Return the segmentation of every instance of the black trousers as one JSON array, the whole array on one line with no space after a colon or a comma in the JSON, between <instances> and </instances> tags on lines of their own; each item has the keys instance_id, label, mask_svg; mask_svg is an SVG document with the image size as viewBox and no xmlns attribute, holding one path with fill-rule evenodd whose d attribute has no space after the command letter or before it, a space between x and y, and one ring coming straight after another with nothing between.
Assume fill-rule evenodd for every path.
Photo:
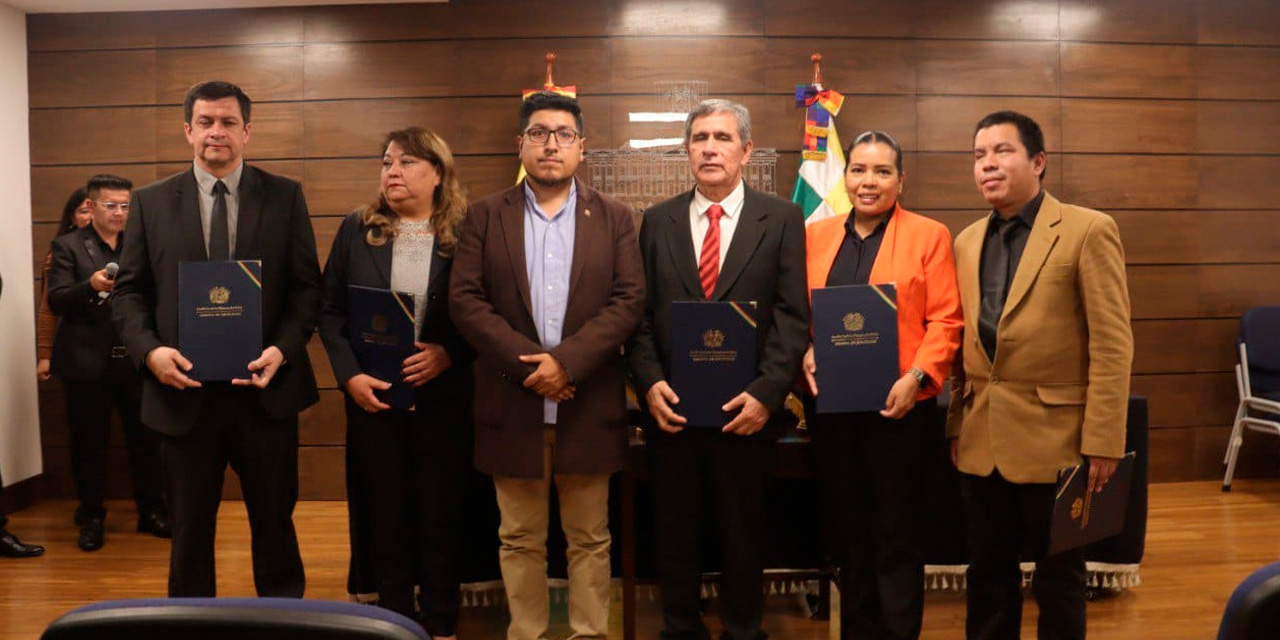
<instances>
[{"instance_id":1,"label":"black trousers","mask_svg":"<svg viewBox=\"0 0 1280 640\"><path fill-rule=\"evenodd\" d=\"M721 554L719 613L724 629L722 640L763 640L763 577L766 543L766 497L776 453L775 438L726 435L716 430L687 429L675 435L649 433L650 468L655 506L656 557L661 594L664 627L660 636L666 640L708 640L709 633L701 619L700 533L710 528Z\"/></svg>"},{"instance_id":2,"label":"black trousers","mask_svg":"<svg viewBox=\"0 0 1280 640\"><path fill-rule=\"evenodd\" d=\"M961 496L964 504L971 564L968 571L966 636L971 640L1017 640L1020 636L1022 605L1020 555L1036 562L1032 591L1040 610L1037 629L1039 640L1083 640L1086 632L1085 560L1083 547L1049 556L1047 552L1055 484L1018 484L1009 482L996 471L989 476L982 477L961 473Z\"/></svg>"},{"instance_id":3,"label":"black trousers","mask_svg":"<svg viewBox=\"0 0 1280 640\"><path fill-rule=\"evenodd\" d=\"M292 516L298 497L298 418L278 420L265 415L254 390L235 388L227 383L205 383L202 411L191 431L183 436L162 436L161 453L168 482L173 529L169 582L169 597L211 597L216 595L214 541L225 470L228 464L238 474L251 530L251 549L255 587L259 596L302 597L306 583Z\"/></svg>"},{"instance_id":4,"label":"black trousers","mask_svg":"<svg viewBox=\"0 0 1280 640\"><path fill-rule=\"evenodd\" d=\"M869 412L822 415L808 412L814 456L822 490L826 518L824 532L831 559L840 570L841 616L841 640L916 639L921 633L924 602L924 555L921 544L924 467L927 444L938 429L936 400L930 399L919 403L898 421Z\"/></svg>"},{"instance_id":5,"label":"black trousers","mask_svg":"<svg viewBox=\"0 0 1280 640\"><path fill-rule=\"evenodd\" d=\"M352 546L369 554L381 606L405 615L414 616L414 586L420 586L419 604L427 632L433 636L454 636L459 614L464 531L463 503L470 464L470 398L464 393L451 398L419 401L415 411L389 410L370 415L346 395L348 460L354 465L349 492L352 509L360 509L367 523L368 541L352 539Z\"/></svg>"},{"instance_id":6,"label":"black trousers","mask_svg":"<svg viewBox=\"0 0 1280 640\"><path fill-rule=\"evenodd\" d=\"M4 505L3 492L3 480L2 473L0 473L0 529L4 529L9 524Z\"/></svg>"},{"instance_id":7,"label":"black trousers","mask_svg":"<svg viewBox=\"0 0 1280 640\"><path fill-rule=\"evenodd\" d=\"M164 511L157 434L144 426L140 420L142 384L140 375L129 358L111 358L99 379L88 381L64 381L72 473L76 486L79 503L75 516L76 524L82 524L88 519L105 519L104 497L106 493L108 452L111 435L111 415L113 408L120 417L129 459L129 470L133 485L133 497L140 515Z\"/></svg>"}]
</instances>

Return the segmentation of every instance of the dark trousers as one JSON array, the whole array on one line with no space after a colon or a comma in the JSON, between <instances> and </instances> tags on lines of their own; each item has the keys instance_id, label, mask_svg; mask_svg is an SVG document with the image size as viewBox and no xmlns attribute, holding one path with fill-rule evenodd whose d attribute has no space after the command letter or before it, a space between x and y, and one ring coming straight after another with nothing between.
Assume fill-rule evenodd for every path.
<instances>
[{"instance_id":1,"label":"dark trousers","mask_svg":"<svg viewBox=\"0 0 1280 640\"><path fill-rule=\"evenodd\" d=\"M108 453L111 435L111 415L113 408L120 417L129 459L129 470L133 485L133 496L140 515L163 511L158 435L141 424L141 377L129 358L110 358L100 378L89 381L63 381L66 403L72 473L76 485L79 504L75 516L76 524L82 524L89 519L105 519L104 501L106 493Z\"/></svg>"},{"instance_id":2,"label":"dark trousers","mask_svg":"<svg viewBox=\"0 0 1280 640\"><path fill-rule=\"evenodd\" d=\"M3 492L3 482L2 473L0 473L0 529L4 529L7 525L8 521L4 505Z\"/></svg>"},{"instance_id":3,"label":"dark trousers","mask_svg":"<svg viewBox=\"0 0 1280 640\"><path fill-rule=\"evenodd\" d=\"M259 596L301 597L306 586L292 515L298 496L298 418L272 419L263 412L255 390L235 388L226 383L205 383L201 412L191 431L182 436L162 436L162 457L168 481L173 529L169 582L169 597L211 597L216 595L214 540L225 470L228 464L238 474L251 530L251 548L255 586Z\"/></svg>"},{"instance_id":4,"label":"dark trousers","mask_svg":"<svg viewBox=\"0 0 1280 640\"><path fill-rule=\"evenodd\" d=\"M721 555L719 613L724 629L723 640L763 640L763 577L766 541L766 497L776 453L775 439L726 435L716 430L689 428L675 435L649 433L649 448L655 510L656 558L661 592L664 628L660 636L667 640L707 640L710 635L701 619L701 565L699 560L700 534L704 527L712 529Z\"/></svg>"},{"instance_id":5,"label":"dark trousers","mask_svg":"<svg viewBox=\"0 0 1280 640\"><path fill-rule=\"evenodd\" d=\"M919 541L921 536L925 451L930 438L938 429L936 399L922 401L898 421L871 412L821 415L808 413L814 458L823 490L826 542L834 564L840 568L841 640L915 639L921 632L924 601L924 555Z\"/></svg>"},{"instance_id":6,"label":"dark trousers","mask_svg":"<svg viewBox=\"0 0 1280 640\"><path fill-rule=\"evenodd\" d=\"M454 636L459 614L463 535L463 499L470 466L470 400L464 393L452 398L418 403L416 411L390 410L370 415L346 396L348 459L356 466L349 498L364 514L370 539L365 544L353 539L353 548L360 544L369 554L381 606L412 617L414 613L414 586L420 586L419 604L426 629L431 636Z\"/></svg>"},{"instance_id":7,"label":"dark trousers","mask_svg":"<svg viewBox=\"0 0 1280 640\"><path fill-rule=\"evenodd\" d=\"M967 637L971 640L1017 640L1020 636L1022 605L1020 555L1037 562L1031 590L1040 609L1037 629L1039 640L1083 640L1086 632L1085 564L1083 546L1048 557L1047 553L1055 484L1018 484L1008 481L996 471L989 476L982 477L961 473L961 493L964 506L971 563L967 575Z\"/></svg>"}]
</instances>

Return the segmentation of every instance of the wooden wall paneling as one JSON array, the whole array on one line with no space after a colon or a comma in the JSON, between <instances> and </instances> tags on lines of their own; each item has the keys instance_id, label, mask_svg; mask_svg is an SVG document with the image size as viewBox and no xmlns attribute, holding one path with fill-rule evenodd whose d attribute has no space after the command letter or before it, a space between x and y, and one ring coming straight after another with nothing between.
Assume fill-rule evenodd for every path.
<instances>
[{"instance_id":1,"label":"wooden wall paneling","mask_svg":"<svg viewBox=\"0 0 1280 640\"><path fill-rule=\"evenodd\" d=\"M1244 265L1197 265L1129 266L1128 273L1133 319L1238 318L1243 312L1255 306L1273 303L1280 298L1280 264L1248 264Z\"/></svg>"},{"instance_id":2,"label":"wooden wall paneling","mask_svg":"<svg viewBox=\"0 0 1280 640\"><path fill-rule=\"evenodd\" d=\"M305 193L311 215L318 221L318 216L340 218L361 205L372 201L379 190L380 162L378 158L370 156L366 158L333 160L305 160L303 169ZM322 246L323 251L327 251L328 246ZM319 241L319 230L316 237Z\"/></svg>"},{"instance_id":3,"label":"wooden wall paneling","mask_svg":"<svg viewBox=\"0 0 1280 640\"><path fill-rule=\"evenodd\" d=\"M1237 459L1237 464L1233 480L1238 479L1273 477L1280 475L1280 455L1277 451L1279 442L1274 434L1246 430ZM1221 481L1225 474L1224 458L1232 426L1228 423L1220 425L1204 426L1194 428L1195 438L1193 447L1194 461L1188 480L1213 479Z\"/></svg>"},{"instance_id":4,"label":"wooden wall paneling","mask_svg":"<svg viewBox=\"0 0 1280 640\"><path fill-rule=\"evenodd\" d=\"M313 215L311 220L317 247L317 255L319 263L322 269L325 267L332 248L333 242L337 232L344 218L340 216L330 216L318 217ZM328 370L327 374L332 378L332 372ZM317 384L325 387L318 379ZM328 386L333 386L332 379Z\"/></svg>"},{"instance_id":5,"label":"wooden wall paneling","mask_svg":"<svg viewBox=\"0 0 1280 640\"><path fill-rule=\"evenodd\" d=\"M336 389L321 389L319 402L299 413L299 441L301 446L340 446L345 444L345 432L346 420L344 410L344 393ZM318 350L323 360L327 360L322 347ZM313 354L312 358L313 366L318 358ZM314 337L313 342L319 343L318 337Z\"/></svg>"},{"instance_id":6,"label":"wooden wall paneling","mask_svg":"<svg viewBox=\"0 0 1280 640\"><path fill-rule=\"evenodd\" d=\"M982 0L960 3L949 0L917 0L910 5L914 8L913 35L918 38L963 38L999 40L1056 40L1059 36L1059 2L1055 0L1032 0L1012 4L1004 0Z\"/></svg>"},{"instance_id":7,"label":"wooden wall paneling","mask_svg":"<svg viewBox=\"0 0 1280 640\"><path fill-rule=\"evenodd\" d=\"M301 159L304 155L303 139L304 135L303 104L295 102L268 103L254 103L251 113L250 138L244 149L244 156L252 160L265 159ZM180 105L153 107L154 137L156 142L155 159L160 162L190 161L194 153L184 134L184 114Z\"/></svg>"},{"instance_id":8,"label":"wooden wall paneling","mask_svg":"<svg viewBox=\"0 0 1280 640\"><path fill-rule=\"evenodd\" d=\"M154 47L158 41L154 21L159 12L102 12L96 13L32 13L26 15L27 31L27 46L29 51L68 51L92 49L133 49Z\"/></svg>"},{"instance_id":9,"label":"wooden wall paneling","mask_svg":"<svg viewBox=\"0 0 1280 640\"><path fill-rule=\"evenodd\" d=\"M1145 153L1184 153L1196 147L1198 108L1192 101L1089 99L1063 99L1061 103L1062 125L1062 137L1067 146L1059 148L1066 152Z\"/></svg>"},{"instance_id":10,"label":"wooden wall paneling","mask_svg":"<svg viewBox=\"0 0 1280 640\"><path fill-rule=\"evenodd\" d=\"M299 500L342 500L346 499L345 484L345 448L336 446L308 446L299 448L298 464L299 468Z\"/></svg>"},{"instance_id":11,"label":"wooden wall paneling","mask_svg":"<svg viewBox=\"0 0 1280 640\"><path fill-rule=\"evenodd\" d=\"M253 8L255 9L166 11L153 13L157 46L164 48L201 47L221 47L251 45L275 45L285 43L301 43L304 37L303 24L305 12L296 8Z\"/></svg>"},{"instance_id":12,"label":"wooden wall paneling","mask_svg":"<svg viewBox=\"0 0 1280 640\"><path fill-rule=\"evenodd\" d=\"M1062 81L1062 95L1078 97L1196 98L1196 77L1193 60L1196 49L1189 46L1161 45L1129 45L1062 42L1061 47Z\"/></svg>"},{"instance_id":13,"label":"wooden wall paneling","mask_svg":"<svg viewBox=\"0 0 1280 640\"><path fill-rule=\"evenodd\" d=\"M970 225L987 217L990 213L990 208L965 210L924 210L916 208L911 204L910 192L904 189L903 204L909 209L943 223L948 229L953 240L962 231ZM908 185L912 185L912 174L907 173Z\"/></svg>"},{"instance_id":14,"label":"wooden wall paneling","mask_svg":"<svg viewBox=\"0 0 1280 640\"><path fill-rule=\"evenodd\" d=\"M552 36L562 38L601 36L606 35L614 3L595 0L562 0L532 4L528 7L512 5L508 0L467 0L463 2L380 5L374 11L367 6L340 6L308 7L304 13L306 42L340 42L462 38L532 38Z\"/></svg>"},{"instance_id":15,"label":"wooden wall paneling","mask_svg":"<svg viewBox=\"0 0 1280 640\"><path fill-rule=\"evenodd\" d=\"M1060 102L1057 98L1013 97L976 97L928 95L917 98L916 103L919 137L916 147L922 151L942 151L971 152L973 148L974 128L978 121L988 114L998 110L1011 109L1027 114L1039 123L1045 135L1046 147L1053 152L1063 151L1063 130Z\"/></svg>"},{"instance_id":16,"label":"wooden wall paneling","mask_svg":"<svg viewBox=\"0 0 1280 640\"><path fill-rule=\"evenodd\" d=\"M154 102L157 70L156 51L152 49L109 51L31 52L28 58L28 96L30 108L145 105Z\"/></svg>"},{"instance_id":17,"label":"wooden wall paneling","mask_svg":"<svg viewBox=\"0 0 1280 640\"><path fill-rule=\"evenodd\" d=\"M921 148L919 115L917 102L911 95L893 96L848 95L839 116L835 119L842 144L847 147L860 133L870 130L881 130L893 135L905 152ZM803 109L795 109L797 148L802 140L800 134L803 123Z\"/></svg>"},{"instance_id":18,"label":"wooden wall paneling","mask_svg":"<svg viewBox=\"0 0 1280 640\"><path fill-rule=\"evenodd\" d=\"M1193 148L1202 153L1243 154L1280 154L1280 102L1209 101L1203 100L1195 103L1197 112L1196 135Z\"/></svg>"},{"instance_id":19,"label":"wooden wall paneling","mask_svg":"<svg viewBox=\"0 0 1280 640\"><path fill-rule=\"evenodd\" d=\"M155 166L151 164L131 164L127 165L82 165L47 167L33 167L31 174L32 200L32 214L35 221L56 223L61 215L63 207L72 191L85 185L90 177L96 174L103 173L121 176L133 182L135 187L141 187L154 181L156 177Z\"/></svg>"},{"instance_id":20,"label":"wooden wall paneling","mask_svg":"<svg viewBox=\"0 0 1280 640\"><path fill-rule=\"evenodd\" d=\"M1131 393L1148 397L1149 406L1149 423L1153 430L1166 427L1209 426L1229 424L1233 421L1238 402L1233 373L1220 372L1214 373L1139 375L1132 376Z\"/></svg>"},{"instance_id":21,"label":"wooden wall paneling","mask_svg":"<svg viewBox=\"0 0 1280 640\"><path fill-rule=\"evenodd\" d=\"M415 124L432 129L446 139L455 154L470 152L455 135L456 99L403 99L398 100L352 100L309 102L302 104L303 138L303 149L308 158L325 158L378 157L381 153L381 143L387 132ZM516 127L512 126L510 134L514 136Z\"/></svg>"},{"instance_id":22,"label":"wooden wall paneling","mask_svg":"<svg viewBox=\"0 0 1280 640\"><path fill-rule=\"evenodd\" d=\"M1135 155L1088 155L1066 154L1061 161L1064 186L1062 193L1065 199L1074 204L1104 210L1131 208L1142 209L1182 209L1196 207L1200 199L1199 166L1197 157L1189 155L1169 156Z\"/></svg>"},{"instance_id":23,"label":"wooden wall paneling","mask_svg":"<svg viewBox=\"0 0 1280 640\"><path fill-rule=\"evenodd\" d=\"M1280 202L1280 156L1201 156L1199 160L1199 174L1198 193L1200 207L1211 208L1274 209Z\"/></svg>"},{"instance_id":24,"label":"wooden wall paneling","mask_svg":"<svg viewBox=\"0 0 1280 640\"><path fill-rule=\"evenodd\" d=\"M765 42L764 85L767 92L793 95L795 85L812 82L812 53L820 53L823 57L821 68L824 86L838 90L846 95L847 100L855 99L857 94L910 94L916 90L916 72L913 63L913 47L910 41L902 40L859 38L824 39L802 38L767 38ZM881 35L876 32L861 35Z\"/></svg>"},{"instance_id":25,"label":"wooden wall paneling","mask_svg":"<svg viewBox=\"0 0 1280 640\"><path fill-rule=\"evenodd\" d=\"M49 253L52 240L57 236L57 222L37 222L32 224L32 240L33 244L32 257L33 273L38 280L40 276L46 255Z\"/></svg>"},{"instance_id":26,"label":"wooden wall paneling","mask_svg":"<svg viewBox=\"0 0 1280 640\"><path fill-rule=\"evenodd\" d=\"M1280 22L1280 5L1270 0L1234 0L1228 3L1217 0L1197 0L1198 10L1198 42L1202 44L1255 45L1280 45L1280 31L1275 28Z\"/></svg>"},{"instance_id":27,"label":"wooden wall paneling","mask_svg":"<svg viewBox=\"0 0 1280 640\"><path fill-rule=\"evenodd\" d=\"M168 49L156 51L155 95L152 100L159 103L181 104L190 88L195 84L213 79L223 79L239 86L257 105L269 101L296 100L303 98L303 47L300 43L287 45Z\"/></svg>"},{"instance_id":28,"label":"wooden wall paneling","mask_svg":"<svg viewBox=\"0 0 1280 640\"><path fill-rule=\"evenodd\" d=\"M922 209L942 209L991 210L978 191L973 176L973 153L956 152L951 153L921 152L913 155L918 159L918 167L913 176L909 175L904 197L915 207ZM1063 192L1063 159L1060 154L1049 153L1044 188L1059 197Z\"/></svg>"},{"instance_id":29,"label":"wooden wall paneling","mask_svg":"<svg viewBox=\"0 0 1280 640\"><path fill-rule=\"evenodd\" d=\"M1200 99L1245 100L1280 100L1280 48L1270 47L1200 47L1195 50L1195 73ZM1274 31L1274 22L1271 26Z\"/></svg>"},{"instance_id":30,"label":"wooden wall paneling","mask_svg":"<svg viewBox=\"0 0 1280 640\"><path fill-rule=\"evenodd\" d=\"M1166 210L1148 211L1123 210L1112 213L1119 226L1128 264L1198 264L1280 262L1280 211L1223 211L1201 210L1170 211Z\"/></svg>"},{"instance_id":31,"label":"wooden wall paneling","mask_svg":"<svg viewBox=\"0 0 1280 640\"><path fill-rule=\"evenodd\" d=\"M1058 47L1056 43L1046 42L914 40L917 81L917 91L922 94L986 95L1053 96L1059 93Z\"/></svg>"},{"instance_id":32,"label":"wooden wall paneling","mask_svg":"<svg viewBox=\"0 0 1280 640\"><path fill-rule=\"evenodd\" d=\"M110 164L154 161L156 142L153 107L105 107L101 108L32 110L30 116L31 162L33 166L63 164ZM181 122L180 114L175 120Z\"/></svg>"},{"instance_id":33,"label":"wooden wall paneling","mask_svg":"<svg viewBox=\"0 0 1280 640\"><path fill-rule=\"evenodd\" d=\"M758 38L740 38L708 37L686 38L653 37L649 38L618 38L609 41L613 91L620 93L655 93L655 82L699 80L708 82L709 97L731 93L754 93L780 90L765 85L765 72L769 63L765 42ZM781 91L794 91L794 82ZM808 75L801 78L811 78L811 68Z\"/></svg>"},{"instance_id":34,"label":"wooden wall paneling","mask_svg":"<svg viewBox=\"0 0 1280 640\"><path fill-rule=\"evenodd\" d=\"M45 445L43 449L41 483L42 493L48 497L60 497L75 498L76 490L72 474L69 449L65 446L53 446ZM106 498L110 500L132 500L132 483L128 468L128 460L127 451L123 445L123 436L117 428L113 436L114 443L107 451L107 477L105 489ZM131 505L127 510L114 515L122 521L129 523L124 531L132 535L135 514ZM79 528L72 522L74 508L69 505L65 526L73 531Z\"/></svg>"},{"instance_id":35,"label":"wooden wall paneling","mask_svg":"<svg viewBox=\"0 0 1280 640\"><path fill-rule=\"evenodd\" d=\"M654 2L650 0L614 0L608 30L610 36L661 36L680 35L723 36L762 36L764 31L764 0L741 0L730 3L714 3L695 0L671 0L664 2Z\"/></svg>"},{"instance_id":36,"label":"wooden wall paneling","mask_svg":"<svg viewBox=\"0 0 1280 640\"><path fill-rule=\"evenodd\" d=\"M1150 483L1180 482L1198 479L1195 475L1195 427L1172 427L1149 431L1149 479Z\"/></svg>"},{"instance_id":37,"label":"wooden wall paneling","mask_svg":"<svg viewBox=\"0 0 1280 640\"><path fill-rule=\"evenodd\" d=\"M480 156L469 156L457 158L459 173L468 192L468 200L474 201L515 184L515 180L520 166L519 157L513 152L509 154L500 154Z\"/></svg>"},{"instance_id":38,"label":"wooden wall paneling","mask_svg":"<svg viewBox=\"0 0 1280 640\"><path fill-rule=\"evenodd\" d=\"M1074 0L1061 3L1061 35L1063 40L1118 43L1195 43L1197 39L1197 21L1196 0Z\"/></svg>"},{"instance_id":39,"label":"wooden wall paneling","mask_svg":"<svg viewBox=\"0 0 1280 640\"><path fill-rule=\"evenodd\" d=\"M317 387L320 391L339 389L328 357L318 332L310 338L307 347L308 354L317 380Z\"/></svg>"},{"instance_id":40,"label":"wooden wall paneling","mask_svg":"<svg viewBox=\"0 0 1280 640\"><path fill-rule=\"evenodd\" d=\"M372 98L449 96L464 77L455 74L459 64L456 54L457 41L418 41L420 42L336 43L307 44L304 48L304 93L307 100L327 100L349 98Z\"/></svg>"},{"instance_id":41,"label":"wooden wall paneling","mask_svg":"<svg viewBox=\"0 0 1280 640\"><path fill-rule=\"evenodd\" d=\"M483 40L461 40L456 44L457 67L453 70L453 95L489 95L518 97L523 89L536 89L544 87L547 51L557 54L554 79L558 85L577 85L579 97L604 95L611 92L614 75L610 73L610 40L595 38L510 39L499 43Z\"/></svg>"},{"instance_id":42,"label":"wooden wall paneling","mask_svg":"<svg viewBox=\"0 0 1280 640\"><path fill-rule=\"evenodd\" d=\"M844 0L835 10L827 0L765 0L763 9L764 15L764 35L770 37L824 37L847 38L859 36L869 36L889 38L906 38L912 36L914 11L910 2L885 3L874 0ZM869 30L868 16L874 16L874 26Z\"/></svg>"},{"instance_id":43,"label":"wooden wall paneling","mask_svg":"<svg viewBox=\"0 0 1280 640\"><path fill-rule=\"evenodd\" d=\"M1189 320L1137 320L1132 323L1135 346L1133 374L1232 372L1236 361L1235 340L1239 331L1239 322L1235 319L1193 319Z\"/></svg>"}]
</instances>

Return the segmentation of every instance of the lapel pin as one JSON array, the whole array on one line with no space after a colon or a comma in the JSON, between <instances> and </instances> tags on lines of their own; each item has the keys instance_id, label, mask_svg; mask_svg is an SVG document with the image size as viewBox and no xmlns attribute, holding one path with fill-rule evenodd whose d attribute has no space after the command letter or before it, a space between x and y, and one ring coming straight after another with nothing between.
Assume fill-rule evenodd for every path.
<instances>
[{"instance_id":1,"label":"lapel pin","mask_svg":"<svg viewBox=\"0 0 1280 640\"><path fill-rule=\"evenodd\" d=\"M590 217L591 216L591 212L589 208L584 210L584 214L586 217Z\"/></svg>"}]
</instances>

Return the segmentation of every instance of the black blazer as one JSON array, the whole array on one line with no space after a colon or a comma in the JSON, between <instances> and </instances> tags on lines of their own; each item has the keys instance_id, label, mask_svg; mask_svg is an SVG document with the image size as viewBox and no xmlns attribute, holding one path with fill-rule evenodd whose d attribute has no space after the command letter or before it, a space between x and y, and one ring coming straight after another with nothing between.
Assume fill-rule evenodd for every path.
<instances>
[{"instance_id":1,"label":"black blazer","mask_svg":"<svg viewBox=\"0 0 1280 640\"><path fill-rule=\"evenodd\" d=\"M95 380L101 376L111 355L112 347L121 344L111 318L111 302L102 300L90 284L92 274L103 269L110 260L100 247L100 239L92 224L54 239L51 246L52 261L48 274L48 296L50 311L61 317L54 340L51 371L63 380L78 381Z\"/></svg>"},{"instance_id":2,"label":"black blazer","mask_svg":"<svg viewBox=\"0 0 1280 640\"><path fill-rule=\"evenodd\" d=\"M363 224L359 213L352 213L344 219L335 237L324 271L324 299L319 322L319 330L340 388L347 380L362 372L348 341L348 285L355 285L388 290L390 284L394 239L380 246L371 246L365 239L368 228ZM452 361L451 366L434 379L418 388L417 393L420 400L426 396L451 398L464 401L470 398L470 370L474 352L456 329L449 316L449 285L453 259L437 252L433 254L428 286L425 292L412 292L428 298L418 342L441 344Z\"/></svg>"},{"instance_id":3,"label":"black blazer","mask_svg":"<svg viewBox=\"0 0 1280 640\"><path fill-rule=\"evenodd\" d=\"M711 299L719 301L756 301L758 305L758 376L745 390L775 414L780 410L797 374L808 343L809 312L805 252L805 229L802 211L796 204L746 188L743 208ZM670 302L705 300L695 259L689 214L693 190L651 207L645 214L640 233L640 246L644 261L647 290L644 321L628 345L628 367L641 400L653 384L668 377L671 354L667 316Z\"/></svg>"},{"instance_id":4,"label":"black blazer","mask_svg":"<svg viewBox=\"0 0 1280 640\"><path fill-rule=\"evenodd\" d=\"M178 263L207 260L194 170L190 169L133 191L132 211L124 236L124 246L112 304L113 319L130 356L144 373L142 421L153 429L171 435L184 435L193 425L202 405L202 389L179 390L160 384L145 365L145 355L158 346L178 347ZM235 258L262 260L263 276L263 345L276 345L287 359L267 388L257 393L262 406L269 416L279 419L290 418L319 399L306 345L315 328L321 301L321 284L313 231L301 186L295 181L245 165L240 186Z\"/></svg>"}]
</instances>

